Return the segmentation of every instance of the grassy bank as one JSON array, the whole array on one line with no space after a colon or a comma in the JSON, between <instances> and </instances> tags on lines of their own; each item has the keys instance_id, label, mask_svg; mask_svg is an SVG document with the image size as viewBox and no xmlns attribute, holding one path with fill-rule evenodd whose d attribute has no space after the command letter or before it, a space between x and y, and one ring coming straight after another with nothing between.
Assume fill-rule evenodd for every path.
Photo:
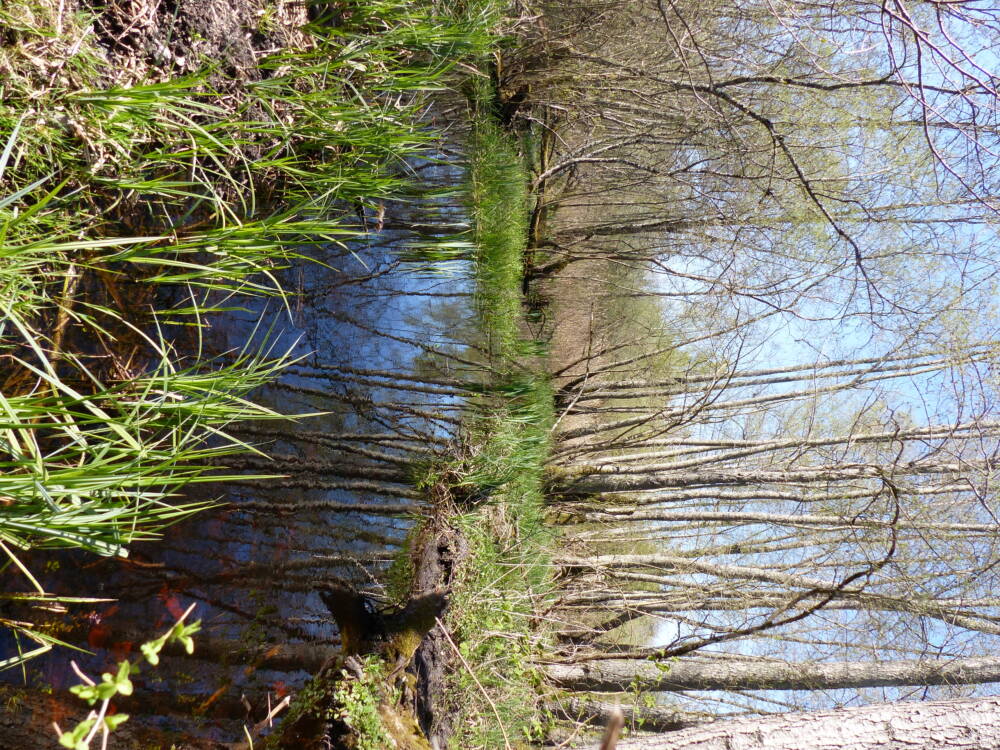
<instances>
[{"instance_id":1,"label":"grassy bank","mask_svg":"<svg viewBox=\"0 0 1000 750\"><path fill-rule=\"evenodd\" d=\"M470 217L475 233L475 258L476 298L481 327L486 335L496 364L509 367L516 364L520 356L530 349L522 339L522 283L529 211L529 176L527 163L518 140L500 126L492 112L491 103L496 94L489 79L476 76L469 84L472 113L471 129L468 146L468 166Z\"/></svg>"},{"instance_id":2,"label":"grassy bank","mask_svg":"<svg viewBox=\"0 0 1000 750\"><path fill-rule=\"evenodd\" d=\"M499 126L488 105L495 93L485 79L477 78L473 87L473 120L469 159L470 203L476 238L476 297L482 329L487 337L495 378L492 391L470 404L469 435L470 453L461 470L462 495L474 499L454 520L469 542L470 554L458 573L447 622L465 661L454 673L445 699L445 709L457 716L452 744L455 748L513 748L544 735L546 728L539 719L541 676L531 663L546 645L545 630L535 617L548 592L548 559L549 535L543 521L543 469L549 453L549 430L554 420L552 392L534 355L539 345L525 338L522 311L522 276L529 217L528 203L529 175L519 139Z\"/></svg>"},{"instance_id":3,"label":"grassy bank","mask_svg":"<svg viewBox=\"0 0 1000 750\"><path fill-rule=\"evenodd\" d=\"M447 623L467 664L454 672L443 704L457 717L452 748L496 748L519 745L543 737L545 727L538 722L541 676L531 663L546 647L546 634L534 615L544 604L548 588L548 559L549 535L543 523L542 469L549 451L548 428L552 422L551 392L542 380L525 381L523 391L483 400L470 437L477 451L467 462L464 481L483 499L453 519L469 543L469 555L457 575Z\"/></svg>"},{"instance_id":4,"label":"grassy bank","mask_svg":"<svg viewBox=\"0 0 1000 750\"><path fill-rule=\"evenodd\" d=\"M251 449L225 432L236 421L282 416L254 405L246 395L279 372L286 359L265 345L221 354L204 351L199 330L248 295L283 297L277 272L318 245L344 244L365 234L354 213L401 190L404 160L421 154L436 138L420 121L427 94L440 88L457 62L482 56L492 40L489 13L471 6L458 16L419 2L346 2L323 14L298 5L251 0L231 4L231 29L200 28L197 3L155 12L144 24L129 24L131 7L117 2L66 4L52 0L17 0L0 8L0 358L0 552L21 583L4 599L48 598L23 552L45 547L72 547L124 557L133 541L149 538L199 507L177 501L181 487L198 480L225 455ZM0 619L28 653L42 653L53 640L22 620Z\"/></svg>"}]
</instances>

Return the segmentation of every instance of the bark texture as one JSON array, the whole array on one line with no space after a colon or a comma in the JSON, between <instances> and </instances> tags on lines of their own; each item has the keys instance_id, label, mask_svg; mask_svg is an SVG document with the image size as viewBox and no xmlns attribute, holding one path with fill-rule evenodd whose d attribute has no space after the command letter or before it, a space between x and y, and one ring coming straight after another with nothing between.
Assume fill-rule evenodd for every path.
<instances>
[{"instance_id":1,"label":"bark texture","mask_svg":"<svg viewBox=\"0 0 1000 750\"><path fill-rule=\"evenodd\" d=\"M626 727L640 727L645 732L672 732L717 721L719 717L707 713L678 711L665 706L620 705L612 702L582 700L577 698L570 698L559 702L548 704L545 708L560 718L600 727L608 727L616 710L622 713Z\"/></svg>"},{"instance_id":2,"label":"bark texture","mask_svg":"<svg viewBox=\"0 0 1000 750\"><path fill-rule=\"evenodd\" d=\"M995 750L1000 749L1000 697L920 703L878 704L865 707L732 720L695 727L652 737L625 740L618 744L617 750Z\"/></svg>"},{"instance_id":3,"label":"bark texture","mask_svg":"<svg viewBox=\"0 0 1000 750\"><path fill-rule=\"evenodd\" d=\"M650 691L726 690L811 690L884 687L914 685L979 684L1000 681L1000 658L971 658L947 661L904 660L884 662L840 662L792 663L749 660L729 663L689 661L659 664L647 660L612 659L572 664L551 664L546 669L549 679L561 688L579 692L626 692L637 687Z\"/></svg>"}]
</instances>

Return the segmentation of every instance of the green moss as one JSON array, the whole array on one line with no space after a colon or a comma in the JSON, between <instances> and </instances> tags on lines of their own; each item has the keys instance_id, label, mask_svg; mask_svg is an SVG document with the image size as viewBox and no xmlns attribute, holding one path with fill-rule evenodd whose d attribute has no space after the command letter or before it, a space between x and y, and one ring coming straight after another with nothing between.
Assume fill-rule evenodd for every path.
<instances>
[{"instance_id":1,"label":"green moss","mask_svg":"<svg viewBox=\"0 0 1000 750\"><path fill-rule=\"evenodd\" d=\"M389 604L403 604L411 592L414 573L414 568L412 556L413 542L423 527L423 521L418 521L410 528L402 544L393 559L383 581L386 597Z\"/></svg>"}]
</instances>

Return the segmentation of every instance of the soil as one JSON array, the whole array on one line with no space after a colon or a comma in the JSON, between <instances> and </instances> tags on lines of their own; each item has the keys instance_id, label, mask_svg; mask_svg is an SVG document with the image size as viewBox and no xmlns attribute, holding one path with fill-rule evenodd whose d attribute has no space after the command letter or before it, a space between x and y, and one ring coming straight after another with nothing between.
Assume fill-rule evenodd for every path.
<instances>
[{"instance_id":1,"label":"soil","mask_svg":"<svg viewBox=\"0 0 1000 750\"><path fill-rule=\"evenodd\" d=\"M206 65L215 68L210 82L224 91L232 86L232 81L261 79L258 63L261 57L289 47L300 47L308 43L308 38L299 28L308 21L305 2L285 0L276 3L269 0L76 0L80 10L94 15L93 28L98 41L106 50L116 78L133 78L146 81L174 79L203 69Z\"/></svg>"}]
</instances>

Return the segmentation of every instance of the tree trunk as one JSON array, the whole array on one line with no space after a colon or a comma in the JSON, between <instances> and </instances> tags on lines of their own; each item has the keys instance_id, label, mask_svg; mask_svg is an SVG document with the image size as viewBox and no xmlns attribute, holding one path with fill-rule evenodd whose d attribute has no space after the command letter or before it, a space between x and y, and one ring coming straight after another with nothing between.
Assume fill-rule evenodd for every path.
<instances>
[{"instance_id":1,"label":"tree trunk","mask_svg":"<svg viewBox=\"0 0 1000 750\"><path fill-rule=\"evenodd\" d=\"M676 691L703 690L823 690L845 688L866 688L917 685L974 684L1000 682L1000 658L971 658L946 661L905 660L881 662L836 662L794 663L751 660L726 662L685 660L660 664L648 660L620 659L597 660L579 664L568 663L547 665L546 671L550 680L560 688L580 692Z\"/></svg>"},{"instance_id":2,"label":"tree trunk","mask_svg":"<svg viewBox=\"0 0 1000 750\"><path fill-rule=\"evenodd\" d=\"M919 703L879 704L864 707L722 721L657 736L621 741L616 750L786 750L956 750L997 750L1000 746L1000 698L987 698Z\"/></svg>"},{"instance_id":3,"label":"tree trunk","mask_svg":"<svg viewBox=\"0 0 1000 750\"><path fill-rule=\"evenodd\" d=\"M996 534L1000 531L1000 526L993 524L948 523L893 521L889 518L879 519L809 514L790 514L747 512L725 512L690 510L675 511L663 510L637 510L628 507L612 509L606 512L595 512L584 515L584 521L601 522L640 522L657 521L675 523L710 522L732 525L757 523L798 527L806 526L840 528L894 528L898 530L914 529L940 531L955 531Z\"/></svg>"},{"instance_id":4,"label":"tree trunk","mask_svg":"<svg viewBox=\"0 0 1000 750\"><path fill-rule=\"evenodd\" d=\"M616 709L622 712L627 727L636 727L646 732L672 732L717 721L720 717L701 712L678 711L667 706L642 706L630 704L620 705L610 702L581 700L576 698L548 704L545 708L554 715L567 720L597 726L608 726Z\"/></svg>"},{"instance_id":5,"label":"tree trunk","mask_svg":"<svg viewBox=\"0 0 1000 750\"><path fill-rule=\"evenodd\" d=\"M553 467L549 469L550 483L556 490L571 494L590 495L607 492L633 492L699 486L746 486L764 484L821 484L883 478L888 472L885 467L875 464L848 463L798 467L787 470L755 469L736 469L719 471L671 472L650 472L644 466L629 466L626 474L620 467L614 467L619 473L610 472L609 468L584 466L566 470ZM895 465L890 469L894 478L915 476L968 474L973 471L989 471L996 468L996 461L976 459L963 463L957 462L917 461Z\"/></svg>"}]
</instances>

